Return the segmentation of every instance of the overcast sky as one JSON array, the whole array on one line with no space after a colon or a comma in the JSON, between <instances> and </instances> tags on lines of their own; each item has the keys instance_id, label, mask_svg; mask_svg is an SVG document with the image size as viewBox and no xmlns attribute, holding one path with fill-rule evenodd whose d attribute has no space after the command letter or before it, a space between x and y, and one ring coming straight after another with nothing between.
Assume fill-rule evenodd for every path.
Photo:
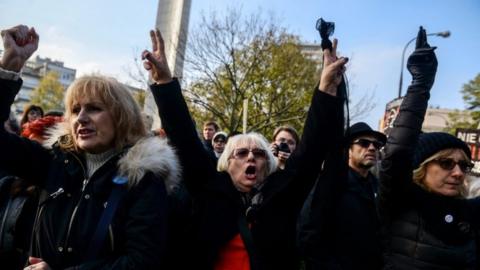
<instances>
[{"instance_id":1,"label":"overcast sky","mask_svg":"<svg viewBox=\"0 0 480 270\"><path fill-rule=\"evenodd\" d=\"M430 44L438 47L437 52L439 66L430 104L444 108L465 108L460 93L462 85L475 77L480 71L480 0L421 0L390 1L378 0L338 0L334 1L314 0L289 1L283 0L192 0L190 26L198 23L202 12L206 13L215 10L221 13L228 7L241 8L246 15L261 9L264 13L273 12L283 26L306 42L319 41L319 36L314 27L317 18L323 17L336 23L335 37L339 38L339 50L351 59L347 73L351 83L351 94L354 100L369 92L373 92L376 108L362 120L376 128L384 110L385 104L397 96L402 50L407 41L416 35L419 25L423 25L429 33L450 30L453 34L447 39L433 37L429 39ZM129 82L124 70L133 63L134 52L150 47L148 32L154 25L158 1L135 0L96 0L69 1L53 0L0 0L0 29L21 23L34 26L42 37L37 55L62 61L69 67L77 69L78 75L97 72L117 77L120 81ZM405 70L403 92L411 79Z\"/></svg>"}]
</instances>

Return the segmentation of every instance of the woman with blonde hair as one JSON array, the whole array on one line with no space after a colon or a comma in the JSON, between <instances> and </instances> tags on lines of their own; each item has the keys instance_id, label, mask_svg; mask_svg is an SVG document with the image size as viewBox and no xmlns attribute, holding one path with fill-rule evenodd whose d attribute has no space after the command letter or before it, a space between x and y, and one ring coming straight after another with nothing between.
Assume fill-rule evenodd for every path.
<instances>
[{"instance_id":1,"label":"woman with blonde hair","mask_svg":"<svg viewBox=\"0 0 480 270\"><path fill-rule=\"evenodd\" d=\"M35 142L9 134L1 127L0 132L0 147L3 153L0 157L1 168L30 181L43 188L34 226L28 269L158 269L161 264L165 250L167 192L178 178L179 172L176 156L165 140L157 137L148 138L139 107L126 88L112 78L96 75L78 78L67 90L65 100L65 122L60 125L46 142L48 149ZM0 86L2 90L0 97L0 119L7 120L10 106L19 90L22 82L17 76L26 61L37 48L39 38L34 29L19 25L2 32L5 50L0 67Z\"/></svg>"},{"instance_id":2,"label":"woman with blonde hair","mask_svg":"<svg viewBox=\"0 0 480 270\"><path fill-rule=\"evenodd\" d=\"M478 233L480 222L479 201L465 199L465 179L472 168L470 149L463 141L447 133L437 132L421 134L421 129L437 67L437 62L434 50L427 43L425 30L420 28L417 38L416 49L409 58L407 66L413 78L388 138L384 151L380 175L379 211L385 230L385 269L449 269L453 270L464 269L478 269Z\"/></svg>"}]
</instances>

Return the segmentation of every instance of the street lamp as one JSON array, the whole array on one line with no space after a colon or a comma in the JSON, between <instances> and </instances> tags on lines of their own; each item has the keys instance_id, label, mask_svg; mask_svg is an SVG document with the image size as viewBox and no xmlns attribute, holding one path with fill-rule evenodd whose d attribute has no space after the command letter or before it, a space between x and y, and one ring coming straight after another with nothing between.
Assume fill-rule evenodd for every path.
<instances>
[{"instance_id":1,"label":"street lamp","mask_svg":"<svg viewBox=\"0 0 480 270\"><path fill-rule=\"evenodd\" d=\"M401 68L398 93L398 98L402 97L401 96L403 80L403 79L404 59L406 50L409 45L414 41L416 40L416 36L409 41L408 41L403 50L402 55ZM437 36L445 38L448 38L451 34L451 32L447 30L447 31L440 32L427 34L427 36Z\"/></svg>"}]
</instances>

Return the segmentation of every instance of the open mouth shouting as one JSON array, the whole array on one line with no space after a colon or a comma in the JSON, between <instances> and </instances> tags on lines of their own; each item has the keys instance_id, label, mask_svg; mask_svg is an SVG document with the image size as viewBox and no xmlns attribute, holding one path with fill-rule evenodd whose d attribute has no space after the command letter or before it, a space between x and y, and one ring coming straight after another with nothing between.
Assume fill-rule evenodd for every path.
<instances>
[{"instance_id":1,"label":"open mouth shouting","mask_svg":"<svg viewBox=\"0 0 480 270\"><path fill-rule=\"evenodd\" d=\"M249 165L245 171L245 176L247 180L254 181L257 179L256 168L256 166L254 165Z\"/></svg>"}]
</instances>

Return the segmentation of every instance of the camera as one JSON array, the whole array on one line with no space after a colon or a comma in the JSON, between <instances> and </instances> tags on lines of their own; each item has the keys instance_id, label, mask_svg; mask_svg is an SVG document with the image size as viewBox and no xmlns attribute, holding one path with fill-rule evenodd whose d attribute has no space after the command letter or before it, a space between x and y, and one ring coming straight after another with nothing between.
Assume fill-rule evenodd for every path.
<instances>
[{"instance_id":1,"label":"camera","mask_svg":"<svg viewBox=\"0 0 480 270\"><path fill-rule=\"evenodd\" d=\"M287 143L283 142L281 142L278 146L278 151L284 152L286 153L290 153L290 149Z\"/></svg>"}]
</instances>

